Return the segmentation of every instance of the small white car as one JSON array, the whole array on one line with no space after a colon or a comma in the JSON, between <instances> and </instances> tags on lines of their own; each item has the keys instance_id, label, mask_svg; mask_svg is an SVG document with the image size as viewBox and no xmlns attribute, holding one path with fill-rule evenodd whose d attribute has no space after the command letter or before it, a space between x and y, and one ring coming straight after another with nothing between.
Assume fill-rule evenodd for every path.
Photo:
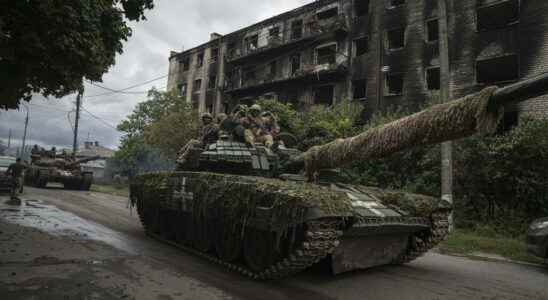
<instances>
[{"instance_id":1,"label":"small white car","mask_svg":"<svg viewBox=\"0 0 548 300\"><path fill-rule=\"evenodd\" d=\"M10 192L11 188L12 182L11 178L6 175L7 170L10 165L16 162L16 158L15 157L7 156L0 156L0 192Z\"/></svg>"}]
</instances>

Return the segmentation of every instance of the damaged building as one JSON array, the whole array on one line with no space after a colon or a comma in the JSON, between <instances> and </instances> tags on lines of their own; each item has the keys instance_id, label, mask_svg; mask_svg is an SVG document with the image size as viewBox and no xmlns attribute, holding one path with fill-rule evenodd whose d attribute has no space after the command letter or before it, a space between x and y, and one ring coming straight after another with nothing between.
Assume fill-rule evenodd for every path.
<instances>
[{"instance_id":1,"label":"damaged building","mask_svg":"<svg viewBox=\"0 0 548 300\"><path fill-rule=\"evenodd\" d=\"M438 0L319 0L226 35L212 34L209 42L189 50L171 53L168 89L176 89L199 110L216 113L229 111L236 104L250 104L259 99L275 99L303 109L311 105L330 105L346 99L361 103L364 108L363 117L367 118L377 110L393 106L404 106L415 110L428 99L436 99L440 89L439 28ZM520 0L447 0L450 77L450 94L453 99L479 90L488 85L502 85L529 78L548 71L548 1ZM508 109L507 118L510 122L516 119L519 111L548 116L548 101L541 97Z\"/></svg>"}]
</instances>

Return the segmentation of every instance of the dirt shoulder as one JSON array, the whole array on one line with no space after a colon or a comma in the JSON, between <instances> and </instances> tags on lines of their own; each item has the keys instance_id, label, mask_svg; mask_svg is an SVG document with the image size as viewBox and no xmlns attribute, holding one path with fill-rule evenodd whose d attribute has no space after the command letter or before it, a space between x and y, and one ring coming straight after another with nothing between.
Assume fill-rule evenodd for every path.
<instances>
[{"instance_id":1,"label":"dirt shoulder","mask_svg":"<svg viewBox=\"0 0 548 300\"><path fill-rule=\"evenodd\" d=\"M58 231L46 232L50 228L56 228L56 219L43 220L45 231L17 224L17 218L34 218L32 211L26 211L24 206L0 206L0 282L0 299L184 299L225 299L230 297L218 289L207 286L196 280L174 272L153 259L128 253L112 247L104 243L90 239L85 233L77 232L64 228Z\"/></svg>"}]
</instances>

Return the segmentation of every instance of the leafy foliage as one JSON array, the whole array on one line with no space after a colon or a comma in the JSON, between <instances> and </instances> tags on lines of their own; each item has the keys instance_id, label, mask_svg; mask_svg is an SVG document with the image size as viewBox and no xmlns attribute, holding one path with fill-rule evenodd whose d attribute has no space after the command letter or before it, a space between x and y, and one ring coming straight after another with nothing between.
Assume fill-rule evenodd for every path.
<instances>
[{"instance_id":1,"label":"leafy foliage","mask_svg":"<svg viewBox=\"0 0 548 300\"><path fill-rule=\"evenodd\" d=\"M0 8L0 78L2 84L0 88L0 108L7 109L19 107L21 99L29 101L33 93L40 93L45 96L61 97L83 89L83 78L93 81L101 81L101 77L115 62L115 55L123 53L123 41L127 41L132 33L126 22L144 20L144 11L153 8L153 0L100 0L44 1L33 0L29 1L3 1Z\"/></svg>"}]
</instances>

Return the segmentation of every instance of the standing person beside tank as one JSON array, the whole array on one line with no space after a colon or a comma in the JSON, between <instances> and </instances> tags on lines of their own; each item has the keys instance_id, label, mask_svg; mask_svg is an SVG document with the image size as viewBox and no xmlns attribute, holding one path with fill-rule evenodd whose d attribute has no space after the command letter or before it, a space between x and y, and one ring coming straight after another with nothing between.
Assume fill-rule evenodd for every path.
<instances>
[{"instance_id":1,"label":"standing person beside tank","mask_svg":"<svg viewBox=\"0 0 548 300\"><path fill-rule=\"evenodd\" d=\"M11 164L6 171L6 175L11 176L12 182L11 191L10 196L12 200L18 200L17 194L22 191L23 183L23 176L24 172L27 167L21 160L21 158L17 158L15 163Z\"/></svg>"}]
</instances>

